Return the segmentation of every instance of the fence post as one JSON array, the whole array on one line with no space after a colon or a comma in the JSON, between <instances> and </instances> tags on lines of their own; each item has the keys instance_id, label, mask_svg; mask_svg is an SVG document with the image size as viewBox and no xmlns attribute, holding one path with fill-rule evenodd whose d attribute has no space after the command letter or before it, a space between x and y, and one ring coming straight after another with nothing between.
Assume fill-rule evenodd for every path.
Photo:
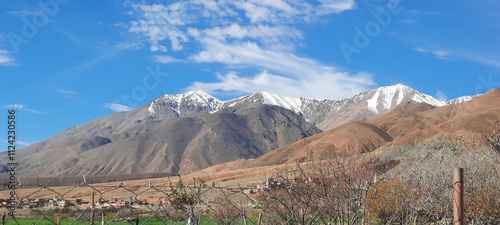
<instances>
[{"instance_id":1,"label":"fence post","mask_svg":"<svg viewBox=\"0 0 500 225\"><path fill-rule=\"evenodd\" d=\"M455 168L454 171L454 225L464 225L464 193L463 169L464 168Z\"/></svg>"},{"instance_id":2,"label":"fence post","mask_svg":"<svg viewBox=\"0 0 500 225\"><path fill-rule=\"evenodd\" d=\"M94 191L92 191L91 194L91 225L94 225L94 211L95 207L94 198Z\"/></svg>"},{"instance_id":3,"label":"fence post","mask_svg":"<svg viewBox=\"0 0 500 225\"><path fill-rule=\"evenodd\" d=\"M57 225L60 225L60 217L57 217Z\"/></svg>"}]
</instances>

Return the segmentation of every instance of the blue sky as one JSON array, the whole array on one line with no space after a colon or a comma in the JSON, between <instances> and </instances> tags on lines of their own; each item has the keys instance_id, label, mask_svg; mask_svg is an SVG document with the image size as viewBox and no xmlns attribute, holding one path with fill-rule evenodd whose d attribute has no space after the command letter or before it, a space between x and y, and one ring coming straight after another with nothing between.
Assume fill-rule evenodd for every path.
<instances>
[{"instance_id":1,"label":"blue sky","mask_svg":"<svg viewBox=\"0 0 500 225\"><path fill-rule=\"evenodd\" d=\"M79 125L98 117L137 107L165 94L175 94L193 90L203 90L223 100L262 90L287 96L341 99L372 88L402 83L427 94L446 99L483 93L500 85L500 4L497 0L464 1L326 0L305 1L295 0L200 0L178 1L55 0L23 1L6 0L0 2L0 80L2 116L7 121L7 108L18 108L17 138L19 147L44 140L72 126Z\"/></svg>"}]
</instances>

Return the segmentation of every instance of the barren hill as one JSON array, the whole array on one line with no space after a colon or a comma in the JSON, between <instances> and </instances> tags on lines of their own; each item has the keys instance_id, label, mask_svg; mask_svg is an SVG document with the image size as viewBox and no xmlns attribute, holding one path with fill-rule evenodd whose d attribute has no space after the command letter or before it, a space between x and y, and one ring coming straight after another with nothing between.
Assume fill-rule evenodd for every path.
<instances>
[{"instance_id":1,"label":"barren hill","mask_svg":"<svg viewBox=\"0 0 500 225\"><path fill-rule=\"evenodd\" d=\"M18 169L23 175L36 176L62 176L120 174L161 172L186 174L213 165L243 158L255 158L281 146L294 142L305 137L320 133L319 129L308 123L292 111L280 107L254 103L222 110L212 114L193 117L186 117L174 119L154 119L142 121L119 132L113 132L106 136L95 136L87 138L77 135L60 134L48 140L22 149L18 151L19 165ZM94 126L90 122L87 126Z\"/></svg>"}]
</instances>

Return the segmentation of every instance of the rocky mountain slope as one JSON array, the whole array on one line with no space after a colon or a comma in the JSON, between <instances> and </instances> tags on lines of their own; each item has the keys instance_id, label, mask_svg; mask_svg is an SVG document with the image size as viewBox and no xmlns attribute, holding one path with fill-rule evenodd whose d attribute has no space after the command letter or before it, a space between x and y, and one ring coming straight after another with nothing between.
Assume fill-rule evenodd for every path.
<instances>
[{"instance_id":1,"label":"rocky mountain slope","mask_svg":"<svg viewBox=\"0 0 500 225\"><path fill-rule=\"evenodd\" d=\"M254 103L222 109L213 114L205 114L195 117L185 117L174 119L160 119L136 120L134 127L130 122L125 125L115 122L125 118L133 118L141 109L100 118L78 127L67 130L47 140L26 147L17 151L19 162L18 172L25 176L61 176L119 174L161 172L185 174L217 164L236 160L242 158L255 158L269 152L274 149L321 132L321 131L293 112L280 107Z\"/></svg>"},{"instance_id":2,"label":"rocky mountain slope","mask_svg":"<svg viewBox=\"0 0 500 225\"><path fill-rule=\"evenodd\" d=\"M182 94L162 96L132 111L116 113L96 119L82 125L69 128L49 139L18 150L20 174L27 176L95 175L162 172L171 173L188 173L214 165L239 159L250 159L259 157L275 149L319 133L323 130L330 131L315 138L329 137L331 133L344 138L342 142L338 138L326 145L363 152L370 151L388 142L395 137L388 125L375 126L360 122L338 127L353 121L366 120L382 116L400 106L415 103L427 103L429 107L442 107L472 100L478 96L468 96L448 101L441 101L400 84L367 91L352 97L340 100L322 100L307 98L290 98L264 92L259 92L227 101L222 101L202 91L195 91ZM7 165L3 160L7 157L1 157L0 165ZM352 140L359 141L353 145Z\"/></svg>"}]
</instances>

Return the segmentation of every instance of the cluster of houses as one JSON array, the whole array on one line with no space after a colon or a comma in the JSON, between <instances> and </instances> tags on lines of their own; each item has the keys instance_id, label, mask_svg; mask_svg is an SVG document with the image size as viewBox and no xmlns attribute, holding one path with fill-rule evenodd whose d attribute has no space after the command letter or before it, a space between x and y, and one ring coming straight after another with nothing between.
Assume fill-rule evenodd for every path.
<instances>
[{"instance_id":1,"label":"cluster of houses","mask_svg":"<svg viewBox=\"0 0 500 225\"><path fill-rule=\"evenodd\" d=\"M128 200L116 198L111 198L107 200L100 199L95 202L95 207L98 208L111 208L109 207L118 208L125 207L133 204L142 205L148 205L155 206L153 205L171 204L165 197L156 197L138 198L134 198L130 197ZM72 206L91 207L92 203L91 203L80 198L60 199L54 197L51 199L46 199L42 198L30 199L27 198L20 201L18 208L33 206L40 207L63 207ZM0 205L3 207L7 206L8 201L4 199L0 199Z\"/></svg>"},{"instance_id":2,"label":"cluster of houses","mask_svg":"<svg viewBox=\"0 0 500 225\"><path fill-rule=\"evenodd\" d=\"M317 184L321 182L320 178L310 176L306 178L302 178L294 177L294 178L290 180L279 178L269 178L264 182L259 183L249 184L243 186L244 190L243 190L245 194L249 194L250 195L255 194L260 191L266 191L278 189L282 188L286 188L288 186L298 183L313 183ZM236 192L240 192L242 190L239 188L228 188L228 190Z\"/></svg>"},{"instance_id":3,"label":"cluster of houses","mask_svg":"<svg viewBox=\"0 0 500 225\"><path fill-rule=\"evenodd\" d=\"M293 179L289 180L278 178L267 178L265 182L249 184L243 186L243 192L248 195L256 195L261 191L267 191L276 189L285 188L296 183L319 183L322 181L318 178L308 176L310 177L300 178L294 177ZM111 198L107 200L100 199L95 202L95 208L120 208L132 205L149 205L153 206L158 205L171 205L171 202L165 197L159 197L135 198L131 197L127 199ZM21 204L19 204L18 208L23 207L35 206L36 207L62 207L73 206L90 207L91 203L80 198L60 199L56 197L50 199L37 198L35 199L28 199L28 198L21 200ZM242 191L238 186L233 188L226 188L227 191L240 192ZM0 199L0 205L5 208L8 204L8 200L4 199Z\"/></svg>"}]
</instances>

